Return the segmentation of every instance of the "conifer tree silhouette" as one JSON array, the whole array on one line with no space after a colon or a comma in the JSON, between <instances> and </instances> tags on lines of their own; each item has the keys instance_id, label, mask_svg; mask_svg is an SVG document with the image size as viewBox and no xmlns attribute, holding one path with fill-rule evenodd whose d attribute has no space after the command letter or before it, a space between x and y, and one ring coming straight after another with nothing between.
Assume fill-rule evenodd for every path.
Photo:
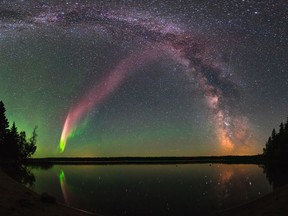
<instances>
[{"instance_id":1,"label":"conifer tree silhouette","mask_svg":"<svg viewBox=\"0 0 288 216\"><path fill-rule=\"evenodd\" d=\"M9 124L8 119L7 119L5 114L6 110L3 102L1 100L0 102L0 160L3 160L5 145L7 137L7 135L9 131Z\"/></svg>"},{"instance_id":2,"label":"conifer tree silhouette","mask_svg":"<svg viewBox=\"0 0 288 216\"><path fill-rule=\"evenodd\" d=\"M4 104L1 100L0 103L0 162L2 161L9 160L18 161L29 158L35 153L36 149L37 134L36 131L37 127L34 128L31 138L27 140L26 133L24 130L19 133L15 123L14 121L11 128L9 128L9 122L7 118L5 113L6 111Z\"/></svg>"},{"instance_id":3,"label":"conifer tree silhouette","mask_svg":"<svg viewBox=\"0 0 288 216\"><path fill-rule=\"evenodd\" d=\"M272 131L272 133L270 137L269 137L263 150L263 154L268 162L275 162L288 163L288 117L285 125L282 121L279 127L279 132L277 133L275 129L275 127Z\"/></svg>"}]
</instances>

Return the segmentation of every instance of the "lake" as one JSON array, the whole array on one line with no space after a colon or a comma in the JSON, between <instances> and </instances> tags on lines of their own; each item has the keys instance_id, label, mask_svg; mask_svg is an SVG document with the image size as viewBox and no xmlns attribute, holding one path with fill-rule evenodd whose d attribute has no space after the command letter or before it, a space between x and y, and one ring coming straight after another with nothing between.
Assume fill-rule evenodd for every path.
<instances>
[{"instance_id":1,"label":"lake","mask_svg":"<svg viewBox=\"0 0 288 216\"><path fill-rule=\"evenodd\" d=\"M246 203L256 199L274 190L266 178L262 168L257 165L213 164L182 164L172 165L167 165L56 165L48 169L40 169L36 167L28 167L33 177L32 180L33 190L39 193L46 192L57 198L58 201L74 207L97 213L106 216L122 216L175 215L209 215L219 211Z\"/></svg>"}]
</instances>

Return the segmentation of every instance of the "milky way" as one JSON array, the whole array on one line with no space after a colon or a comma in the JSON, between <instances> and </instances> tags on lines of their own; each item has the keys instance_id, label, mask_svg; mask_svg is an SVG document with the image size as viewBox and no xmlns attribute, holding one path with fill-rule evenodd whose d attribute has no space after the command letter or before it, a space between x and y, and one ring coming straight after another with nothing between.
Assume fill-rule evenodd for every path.
<instances>
[{"instance_id":1,"label":"milky way","mask_svg":"<svg viewBox=\"0 0 288 216\"><path fill-rule=\"evenodd\" d=\"M200 6L193 2L184 2L179 5L185 13L181 14L168 12L178 7L165 4L159 6L160 2L132 4L116 3L111 4L103 2L94 3L90 2L82 3L74 1L62 1L58 3L53 2L32 4L31 0L21 3L3 3L0 12L1 21L0 26L0 42L12 32L16 35L28 30L37 32L43 29L51 29L70 34L77 34L82 38L88 38L91 34L100 35L110 41L115 41L125 48L125 54L113 62L113 67L108 70L104 70L99 80L93 85L88 87L71 106L68 111L63 128L60 144L60 151L63 152L68 138L72 137L81 121L95 109L100 107L112 94L123 86L128 78L139 75L137 71L163 59L169 59L179 66L179 74L184 73L192 88L198 88L201 93L210 113L208 118L212 120L214 127L214 133L218 138L217 142L224 153L240 152L254 148L256 135L250 120L241 108L241 99L243 84L233 76L234 70L230 60L233 56L233 49L227 54L227 45L238 39L236 34L241 35L241 39L257 33L258 29L249 28L250 23L244 19L245 13L255 15L263 12L266 7L255 3L246 5L242 3L235 1L234 15L238 14L241 18L237 19L231 15L230 19L214 18L214 25L210 22L200 25L201 15ZM264 35L267 39L278 33L274 28L268 28ZM227 31L219 37L218 31L222 26ZM272 9L278 8L279 4L273 4ZM242 21L244 27L238 27ZM208 13L204 17L209 20ZM189 14L188 10L195 11Z\"/></svg>"}]
</instances>

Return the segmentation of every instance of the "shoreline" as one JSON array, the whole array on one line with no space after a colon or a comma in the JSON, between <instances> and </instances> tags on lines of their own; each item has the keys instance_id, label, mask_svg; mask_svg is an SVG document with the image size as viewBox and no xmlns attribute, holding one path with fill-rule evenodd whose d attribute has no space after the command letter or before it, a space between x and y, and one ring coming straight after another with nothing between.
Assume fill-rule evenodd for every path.
<instances>
[{"instance_id":1,"label":"shoreline","mask_svg":"<svg viewBox=\"0 0 288 216\"><path fill-rule=\"evenodd\" d=\"M98 215L83 210L67 206L56 201L49 202L45 202L40 195L21 184L17 182L0 169L0 215L11 215L34 216L52 216L89 216L93 215L96 216Z\"/></svg>"},{"instance_id":2,"label":"shoreline","mask_svg":"<svg viewBox=\"0 0 288 216\"><path fill-rule=\"evenodd\" d=\"M286 185L279 188L274 189L274 191L268 194L267 194L260 198L246 204L231 208L224 210L220 212L216 213L216 216L244 216L242 215L249 216L287 216L288 214L288 185Z\"/></svg>"},{"instance_id":3,"label":"shoreline","mask_svg":"<svg viewBox=\"0 0 288 216\"><path fill-rule=\"evenodd\" d=\"M204 156L182 157L173 157L175 156L167 157L168 156L162 157L59 157L37 158L27 159L24 163L28 165L78 165L89 164L93 165L93 164L97 165L98 164L102 165L133 164L178 164L211 163L239 164L256 164L260 165L265 163L262 155L254 155L232 156L226 155L228 156Z\"/></svg>"}]
</instances>

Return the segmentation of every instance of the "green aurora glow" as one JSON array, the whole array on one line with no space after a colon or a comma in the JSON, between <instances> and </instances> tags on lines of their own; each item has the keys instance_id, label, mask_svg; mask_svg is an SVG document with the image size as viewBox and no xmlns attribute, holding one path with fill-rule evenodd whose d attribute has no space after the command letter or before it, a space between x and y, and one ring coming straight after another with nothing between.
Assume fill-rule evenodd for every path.
<instances>
[{"instance_id":1,"label":"green aurora glow","mask_svg":"<svg viewBox=\"0 0 288 216\"><path fill-rule=\"evenodd\" d=\"M92 109L69 136L69 148L65 149L65 142L59 142L64 123L68 112L92 87L100 83L102 77L114 68L124 56L142 47L142 41L147 37L153 40L155 35L145 30L137 32L139 26L123 36L118 23L111 19L106 30L107 22L97 21L97 25L90 27L91 23L80 20L78 24L66 23L33 24L31 20L45 21L35 11L42 10L44 17L46 5L41 5L31 10L35 2L28 7L30 0L25 3L15 3L16 8L8 2L9 10L19 10L28 11L28 15L21 20L4 20L0 25L0 99L4 102L10 123L15 122L19 130L25 130L28 136L37 125L38 139L35 157L68 156L97 156L101 157L118 156L183 156L224 154L217 142L217 133L214 129L213 117L214 113L209 110L205 101L206 95L201 91L196 76L188 79L183 68L170 58L164 57L133 72L131 76L102 103ZM200 32L198 36L207 39L207 48L216 51L215 58L226 71L217 79L212 75L207 77L212 84L225 92L224 107L232 110L230 114L247 116L255 143L246 149L249 154L260 153L273 127L286 118L288 104L287 77L287 36L281 23L270 17L271 22L261 22L271 15L263 13L242 16L242 11L230 6L244 25L230 23L236 21L222 11L208 6L209 17L204 16L201 10L187 10L184 3L177 3L177 7L165 2L165 7L158 7L156 15L146 1L140 1L133 6L127 3L127 19L140 15L146 22L147 8L150 15L148 21L155 17L164 23L167 31L182 28L190 34ZM60 1L57 7L51 2L51 9L64 9L70 7ZM235 83L236 97L225 84ZM205 1L192 4L203 7ZM110 32L110 24L117 27ZM254 19L254 16L262 16L262 19ZM236 150L230 154L243 153ZM280 9L278 18L283 15ZM170 17L173 25L169 25Z\"/></svg>"}]
</instances>

